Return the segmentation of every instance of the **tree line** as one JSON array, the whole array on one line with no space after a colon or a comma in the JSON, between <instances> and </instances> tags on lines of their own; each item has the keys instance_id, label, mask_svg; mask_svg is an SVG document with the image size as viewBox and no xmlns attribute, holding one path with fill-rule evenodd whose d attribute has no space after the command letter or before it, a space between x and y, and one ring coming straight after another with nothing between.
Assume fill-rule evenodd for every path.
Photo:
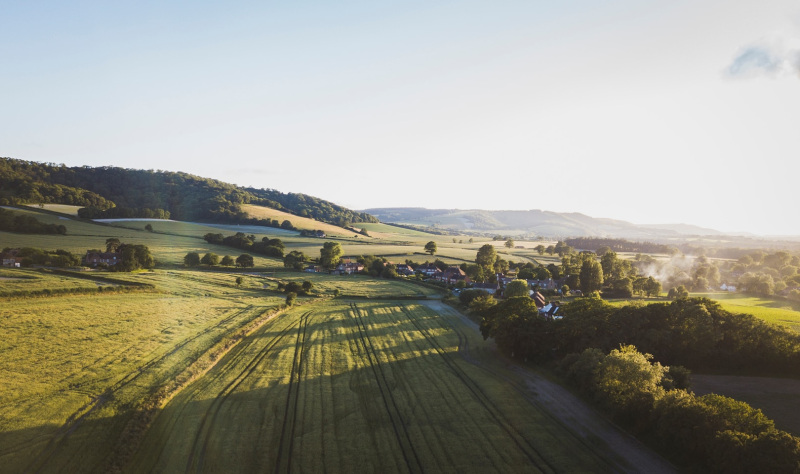
<instances>
[{"instance_id":1,"label":"tree line","mask_svg":"<svg viewBox=\"0 0 800 474\"><path fill-rule=\"evenodd\" d=\"M88 219L105 219L128 218L170 219L170 212L163 209L137 208L115 207L104 209L92 206L88 206L78 210L78 217Z\"/></svg>"},{"instance_id":2,"label":"tree line","mask_svg":"<svg viewBox=\"0 0 800 474\"><path fill-rule=\"evenodd\" d=\"M800 439L776 428L773 421L746 403L716 394L698 396L687 390L688 372L678 367L667 367L653 361L653 355L639 352L634 345L623 345L608 352L591 348L564 358L559 365L559 370L566 380L594 402L615 420L639 436L648 438L675 463L691 472L745 473L764 472L798 472L800 468Z\"/></svg>"},{"instance_id":3,"label":"tree line","mask_svg":"<svg viewBox=\"0 0 800 474\"><path fill-rule=\"evenodd\" d=\"M338 225L344 225L354 222L378 222L374 216L354 211L315 197L296 193L284 193L269 189L243 188L219 181L178 172L127 169L115 167L70 167L49 163L38 163L0 157L0 204L47 202L91 206L104 210L112 207L158 209L169 212L173 219L248 224L264 220L251 218L241 209L243 204L261 205Z\"/></svg>"},{"instance_id":4,"label":"tree line","mask_svg":"<svg viewBox=\"0 0 800 474\"><path fill-rule=\"evenodd\" d=\"M204 238L208 243L227 246L271 257L280 258L284 257L285 246L281 240L276 238L263 237L261 241L257 242L255 235L247 235L241 232L237 232L236 234L228 236L218 233L209 233L205 234Z\"/></svg>"}]
</instances>

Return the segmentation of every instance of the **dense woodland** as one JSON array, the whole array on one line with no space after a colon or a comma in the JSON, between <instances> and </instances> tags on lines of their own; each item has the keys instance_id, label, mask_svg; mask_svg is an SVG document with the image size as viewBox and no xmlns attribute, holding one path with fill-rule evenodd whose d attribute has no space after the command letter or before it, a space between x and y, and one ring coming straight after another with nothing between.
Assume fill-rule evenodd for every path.
<instances>
[{"instance_id":1,"label":"dense woodland","mask_svg":"<svg viewBox=\"0 0 800 474\"><path fill-rule=\"evenodd\" d=\"M36 163L8 158L0 158L0 204L39 203L56 203L89 206L102 210L114 207L168 212L173 219L247 224L260 222L242 211L241 204L260 205L338 225L344 225L355 222L378 222L369 214L356 212L321 199L302 194L281 192L270 189L243 188L215 180L177 172L126 169L114 167L68 167L64 165Z\"/></svg>"}]
</instances>

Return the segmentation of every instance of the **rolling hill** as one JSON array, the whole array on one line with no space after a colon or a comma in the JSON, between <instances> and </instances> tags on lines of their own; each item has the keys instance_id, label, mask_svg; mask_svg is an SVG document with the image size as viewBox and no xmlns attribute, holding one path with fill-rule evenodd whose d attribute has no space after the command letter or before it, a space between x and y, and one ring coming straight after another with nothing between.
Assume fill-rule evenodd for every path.
<instances>
[{"instance_id":1,"label":"rolling hill","mask_svg":"<svg viewBox=\"0 0 800 474\"><path fill-rule=\"evenodd\" d=\"M383 222L387 222L454 231L465 231L479 233L501 233L505 235L531 235L555 237L579 237L583 236L614 237L640 239L660 239L691 235L716 236L723 235L719 231L683 224L646 226L615 219L591 217L580 213L561 213L538 210L519 211L509 210L475 210L408 208L373 208L362 211L378 218Z\"/></svg>"}]
</instances>

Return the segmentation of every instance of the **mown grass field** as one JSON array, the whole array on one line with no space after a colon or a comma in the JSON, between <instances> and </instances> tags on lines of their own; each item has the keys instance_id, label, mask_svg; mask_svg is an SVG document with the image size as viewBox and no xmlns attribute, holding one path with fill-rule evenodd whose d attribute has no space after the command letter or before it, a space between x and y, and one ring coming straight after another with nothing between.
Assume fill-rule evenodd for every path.
<instances>
[{"instance_id":1,"label":"mown grass field","mask_svg":"<svg viewBox=\"0 0 800 474\"><path fill-rule=\"evenodd\" d=\"M156 291L113 294L72 295L34 298L4 298L0 311L0 425L0 470L7 472L95 472L104 470L110 454L119 449L120 439L138 409L163 386L176 382L193 362L240 328L272 310L283 302L283 297L265 290L258 279L248 276L240 289L235 286L235 275L192 272L156 272L111 275L132 281L144 281L156 284ZM34 271L32 279L20 279L15 285L86 285L87 280L37 275ZM6 278L18 271L5 270L2 275ZM3 286L11 284L12 280L1 280ZM23 270L19 275L32 276Z\"/></svg>"},{"instance_id":2,"label":"mown grass field","mask_svg":"<svg viewBox=\"0 0 800 474\"><path fill-rule=\"evenodd\" d=\"M349 302L338 300L296 308L263 326L225 356L214 369L176 396L158 415L128 467L132 472L423 472L600 472L613 470L599 446L589 446L523 397L513 386L492 372L466 360L458 350L484 344L474 331L465 331L457 317L441 315L419 304L391 302Z\"/></svg>"}]
</instances>

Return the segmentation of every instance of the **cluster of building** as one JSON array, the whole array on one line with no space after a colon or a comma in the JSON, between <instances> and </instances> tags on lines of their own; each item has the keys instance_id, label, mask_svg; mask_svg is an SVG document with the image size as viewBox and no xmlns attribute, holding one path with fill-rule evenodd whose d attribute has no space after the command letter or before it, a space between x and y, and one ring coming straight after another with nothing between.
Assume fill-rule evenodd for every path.
<instances>
[{"instance_id":1,"label":"cluster of building","mask_svg":"<svg viewBox=\"0 0 800 474\"><path fill-rule=\"evenodd\" d=\"M2 253L0 253L0 258L3 267L12 267L17 268L21 267L21 265L23 258L19 254L19 249L12 249Z\"/></svg>"}]
</instances>

